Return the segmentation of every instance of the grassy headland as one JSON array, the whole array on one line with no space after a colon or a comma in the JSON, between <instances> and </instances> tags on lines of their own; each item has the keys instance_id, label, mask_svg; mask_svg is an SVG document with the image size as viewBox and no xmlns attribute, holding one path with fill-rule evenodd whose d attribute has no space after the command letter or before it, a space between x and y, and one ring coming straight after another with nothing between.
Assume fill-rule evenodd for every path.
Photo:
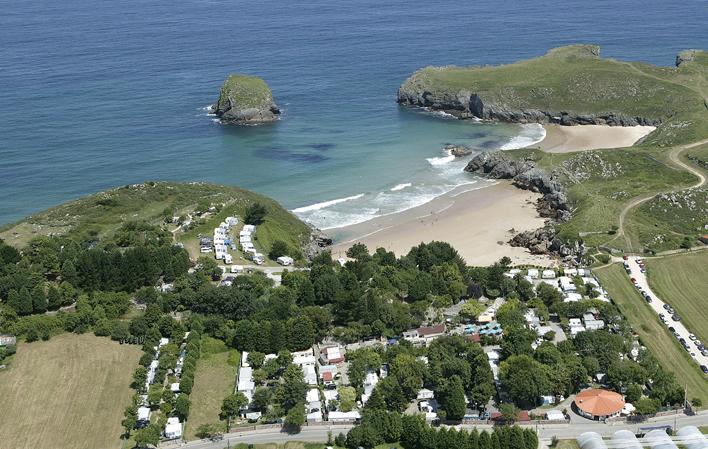
<instances>
[{"instance_id":1,"label":"grassy headland","mask_svg":"<svg viewBox=\"0 0 708 449\"><path fill-rule=\"evenodd\" d=\"M399 89L399 102L449 111L463 117L475 116L493 120L571 124L605 123L619 125L652 124L658 127L639 144L627 149L612 149L581 153L552 154L530 149L508 151L507 155L513 158L529 158L564 184L574 209L572 220L557 227L561 239L574 240L582 238L589 247L606 246L627 251L676 249L686 236L694 243L699 234L697 221L704 208L687 209L679 202L652 208L652 201L626 215L624 225L627 230L621 238L616 237L621 211L636 198L674 191L697 184L697 177L676 164L669 154L681 145L708 140L708 53L700 51L682 52L677 68L599 58L599 47L590 45L574 45L554 49L541 57L501 66L424 68L413 74ZM683 152L704 154L704 148L699 146ZM680 220L666 218L680 216Z\"/></svg>"},{"instance_id":2,"label":"grassy headland","mask_svg":"<svg viewBox=\"0 0 708 449\"><path fill-rule=\"evenodd\" d=\"M248 207L255 203L263 204L267 211L265 221L257 227L258 242L263 250L268 251L274 240L282 240L297 249L307 242L311 231L309 227L272 199L239 187L199 183L147 182L142 184L124 186L78 199L30 216L23 220L0 228L0 239L19 248L25 246L32 238L50 235L64 235L80 241L102 240L109 239L127 222L139 222L175 228L173 224L165 225L165 218L193 215L193 228L185 232L175 232L175 239L186 244L196 239L198 233L211 235L215 226L227 216L232 215L243 217ZM204 214L197 218L196 210L216 205L220 210L213 213Z\"/></svg>"}]
</instances>

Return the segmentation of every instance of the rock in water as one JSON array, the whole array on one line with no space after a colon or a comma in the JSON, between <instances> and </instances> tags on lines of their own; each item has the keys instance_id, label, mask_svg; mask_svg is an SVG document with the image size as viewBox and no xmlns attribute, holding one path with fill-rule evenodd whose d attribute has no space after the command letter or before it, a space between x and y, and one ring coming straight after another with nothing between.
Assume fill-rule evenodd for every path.
<instances>
[{"instance_id":1,"label":"rock in water","mask_svg":"<svg viewBox=\"0 0 708 449\"><path fill-rule=\"evenodd\" d=\"M231 74L224 82L221 88L219 98L215 106L214 112L224 123L243 124L258 124L271 122L277 120L280 111L274 102L271 90L264 80L255 76L236 74Z\"/></svg>"}]
</instances>

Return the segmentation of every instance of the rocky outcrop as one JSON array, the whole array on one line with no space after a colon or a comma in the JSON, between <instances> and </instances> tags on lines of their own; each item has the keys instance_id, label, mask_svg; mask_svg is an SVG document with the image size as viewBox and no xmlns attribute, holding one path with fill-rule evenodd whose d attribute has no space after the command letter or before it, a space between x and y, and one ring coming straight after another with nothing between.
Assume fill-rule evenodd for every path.
<instances>
[{"instance_id":1,"label":"rocky outcrop","mask_svg":"<svg viewBox=\"0 0 708 449\"><path fill-rule=\"evenodd\" d=\"M551 218L557 221L567 221L570 217L570 206L562 185L558 181L553 179L544 171L535 167L535 163L530 160L515 160L508 157L500 151L481 153L473 158L464 169L468 172L479 174L495 179L511 179L513 184L520 188L540 193L543 195L537 206L540 214L545 217Z\"/></svg>"},{"instance_id":2,"label":"rocky outcrop","mask_svg":"<svg viewBox=\"0 0 708 449\"><path fill-rule=\"evenodd\" d=\"M219 98L212 111L219 117L222 123L251 125L272 122L278 119L280 111L274 102L271 90L263 79L253 76L231 74L224 82L221 88Z\"/></svg>"},{"instance_id":3,"label":"rocky outcrop","mask_svg":"<svg viewBox=\"0 0 708 449\"><path fill-rule=\"evenodd\" d=\"M305 244L303 249L306 257L309 261L313 259L328 247L332 245L333 241L332 239L319 229L313 227L310 237L310 241L306 244Z\"/></svg>"},{"instance_id":4,"label":"rocky outcrop","mask_svg":"<svg viewBox=\"0 0 708 449\"><path fill-rule=\"evenodd\" d=\"M690 62L694 60L697 54L701 52L701 50L691 49L687 49L689 50L684 50L679 53L676 57L675 65L678 67L687 62Z\"/></svg>"},{"instance_id":5,"label":"rocky outcrop","mask_svg":"<svg viewBox=\"0 0 708 449\"><path fill-rule=\"evenodd\" d=\"M467 156L473 153L468 147L463 145L451 144L447 144L444 148L445 152L457 158Z\"/></svg>"},{"instance_id":6,"label":"rocky outcrop","mask_svg":"<svg viewBox=\"0 0 708 449\"><path fill-rule=\"evenodd\" d=\"M580 114L568 111L550 111L538 109L510 109L502 105L485 102L478 94L465 90L454 92L447 91L433 92L420 88L414 83L406 83L399 88L397 96L398 103L410 106L422 107L438 111L443 111L462 119L469 118L476 118L484 120L518 123L550 123L564 125L589 125L634 126L640 125L649 126L658 126L662 120L642 117L635 117L612 113L595 115L591 114Z\"/></svg>"},{"instance_id":7,"label":"rocky outcrop","mask_svg":"<svg viewBox=\"0 0 708 449\"><path fill-rule=\"evenodd\" d=\"M571 208L562 184L547 174L544 170L537 168L532 160L515 160L510 158L501 151L479 153L465 166L465 171L495 179L510 179L515 186L543 194L536 206L541 216L550 218L545 227L532 231L527 231L518 234L508 242L513 246L527 247L534 254L546 254L553 253L565 258L571 259L582 254L582 244L578 242L563 242L557 238L555 227L556 223L567 221L571 216Z\"/></svg>"}]
</instances>

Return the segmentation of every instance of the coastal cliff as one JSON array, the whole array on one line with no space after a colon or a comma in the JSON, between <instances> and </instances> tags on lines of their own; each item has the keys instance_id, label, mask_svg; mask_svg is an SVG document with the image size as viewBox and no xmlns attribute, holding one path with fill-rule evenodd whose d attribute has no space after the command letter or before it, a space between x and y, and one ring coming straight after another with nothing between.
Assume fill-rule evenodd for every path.
<instances>
[{"instance_id":1,"label":"coastal cliff","mask_svg":"<svg viewBox=\"0 0 708 449\"><path fill-rule=\"evenodd\" d=\"M402 84L397 93L397 102L403 105L422 107L446 112L457 117L519 123L552 123L564 125L597 124L619 126L633 126L638 125L659 126L670 111L659 112L654 106L660 91L656 89L642 89L642 80L610 71L608 67L615 69L616 61L600 59L600 47L592 45L575 45L552 50L542 57L501 66L467 67L428 67L417 71Z\"/></svg>"},{"instance_id":2,"label":"coastal cliff","mask_svg":"<svg viewBox=\"0 0 708 449\"><path fill-rule=\"evenodd\" d=\"M508 242L513 246L527 247L532 254L547 254L552 253L571 259L582 255L583 249L581 242L564 242L557 237L555 225L571 219L571 208L563 185L543 170L536 167L534 161L527 159L516 160L510 158L501 151L479 153L465 167L465 171L493 179L509 179L517 187L539 193L543 195L537 203L537 209L540 215L550 219L543 228L519 233Z\"/></svg>"},{"instance_id":3,"label":"coastal cliff","mask_svg":"<svg viewBox=\"0 0 708 449\"><path fill-rule=\"evenodd\" d=\"M280 112L273 99L272 91L263 79L255 76L232 74L223 82L218 100L214 107L214 112L223 123L238 124L260 124L276 121Z\"/></svg>"}]
</instances>

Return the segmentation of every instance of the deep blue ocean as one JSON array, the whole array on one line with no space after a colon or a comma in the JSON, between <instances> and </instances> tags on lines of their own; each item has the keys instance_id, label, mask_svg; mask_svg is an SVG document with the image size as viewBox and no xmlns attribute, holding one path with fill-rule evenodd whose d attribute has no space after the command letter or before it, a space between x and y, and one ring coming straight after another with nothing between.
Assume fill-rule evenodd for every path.
<instances>
[{"instance_id":1,"label":"deep blue ocean","mask_svg":"<svg viewBox=\"0 0 708 449\"><path fill-rule=\"evenodd\" d=\"M68 1L0 0L0 223L9 222L70 199L115 186L151 180L200 180L239 185L272 196L318 226L330 227L358 221L418 204L461 184L478 182L460 171L465 161L448 162L441 150L445 143L462 143L486 150L538 139L538 128L461 122L400 109L395 102L396 89L412 71L427 65L499 64L543 54L548 48L577 42L601 44L603 56L672 66L676 53L685 48L708 48L708 3L704 1L549 0L541 2L485 0L416 2L399 0L301 1L123 0L72 0ZM278 123L257 127L232 127L216 124L204 109L216 100L221 82L231 71L263 76L285 114Z\"/></svg>"}]
</instances>

